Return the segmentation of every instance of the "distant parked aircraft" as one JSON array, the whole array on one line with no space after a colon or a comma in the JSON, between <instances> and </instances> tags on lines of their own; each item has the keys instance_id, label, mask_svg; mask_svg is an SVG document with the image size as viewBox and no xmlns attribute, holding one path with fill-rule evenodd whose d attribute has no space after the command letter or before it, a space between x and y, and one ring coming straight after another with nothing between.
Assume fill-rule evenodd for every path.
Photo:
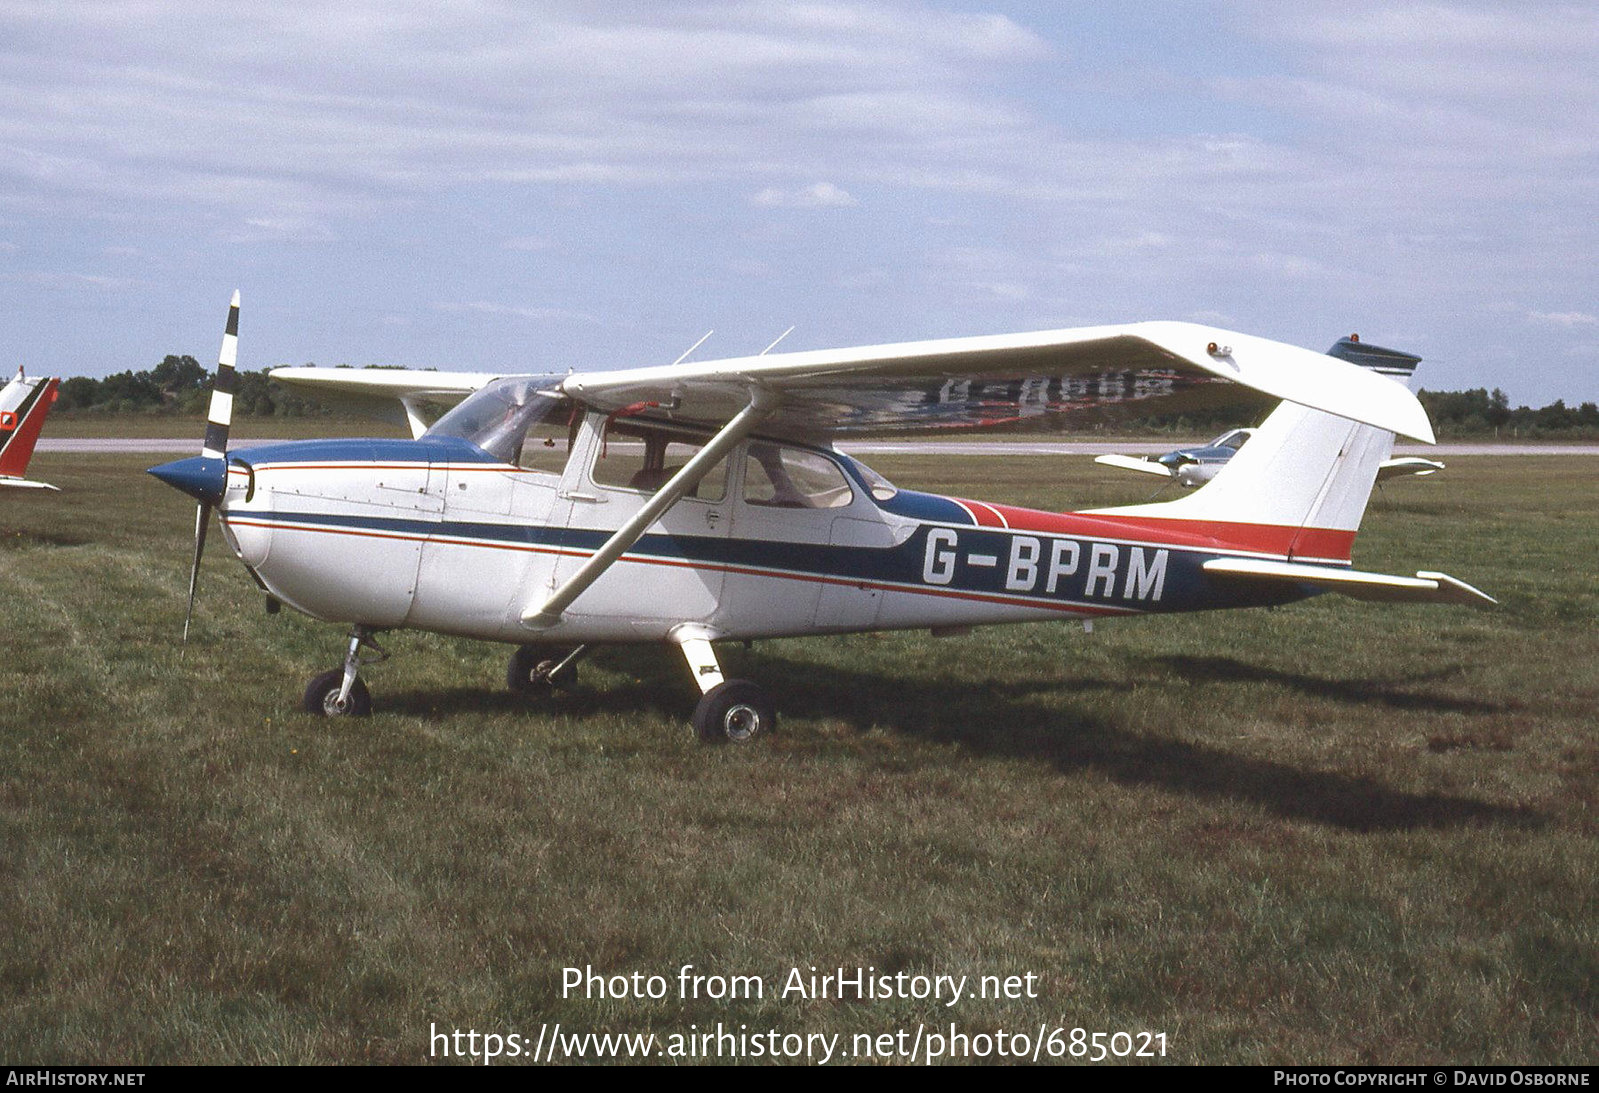
<instances>
[{"instance_id":1,"label":"distant parked aircraft","mask_svg":"<svg viewBox=\"0 0 1599 1093\"><path fill-rule=\"evenodd\" d=\"M1257 430L1250 428L1237 428L1212 439L1203 445L1175 450L1151 457L1139 457L1117 454L1096 456L1095 463L1152 474L1175 480L1184 488L1193 488L1211 481ZM1377 482L1402 475L1426 476L1445 468L1442 462L1416 457L1402 457L1386 459L1377 466Z\"/></svg>"},{"instance_id":2,"label":"distant parked aircraft","mask_svg":"<svg viewBox=\"0 0 1599 1093\"><path fill-rule=\"evenodd\" d=\"M45 419L57 396L59 380L55 378L28 379L20 366L17 375L0 390L0 488L8 487L58 490L54 486L23 478Z\"/></svg>"}]
</instances>

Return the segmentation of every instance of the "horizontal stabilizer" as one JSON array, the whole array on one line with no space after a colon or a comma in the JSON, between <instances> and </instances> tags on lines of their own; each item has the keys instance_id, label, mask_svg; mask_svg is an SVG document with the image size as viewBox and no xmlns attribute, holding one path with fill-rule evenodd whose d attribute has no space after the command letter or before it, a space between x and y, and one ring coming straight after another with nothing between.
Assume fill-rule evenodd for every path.
<instances>
[{"instance_id":1,"label":"horizontal stabilizer","mask_svg":"<svg viewBox=\"0 0 1599 1093\"><path fill-rule=\"evenodd\" d=\"M1165 465L1154 460L1118 454L1106 454L1095 457L1094 462L1107 466L1153 474L1168 478L1173 476L1171 469Z\"/></svg>"},{"instance_id":2,"label":"horizontal stabilizer","mask_svg":"<svg viewBox=\"0 0 1599 1093\"><path fill-rule=\"evenodd\" d=\"M59 488L52 485L34 480L0 477L0 488L20 488L43 489L59 492Z\"/></svg>"},{"instance_id":3,"label":"horizontal stabilizer","mask_svg":"<svg viewBox=\"0 0 1599 1093\"><path fill-rule=\"evenodd\" d=\"M1439 461L1416 457L1400 457L1387 460L1378 465L1377 480L1382 481L1406 475L1426 476L1445 469L1445 464Z\"/></svg>"},{"instance_id":4,"label":"horizontal stabilizer","mask_svg":"<svg viewBox=\"0 0 1599 1093\"><path fill-rule=\"evenodd\" d=\"M1340 593L1356 599L1379 602L1421 602L1471 604L1496 604L1496 600L1468 584L1445 574L1427 571L1418 572L1413 578L1289 562L1236 558L1223 558L1204 562L1203 569L1207 576L1292 583Z\"/></svg>"}]
</instances>

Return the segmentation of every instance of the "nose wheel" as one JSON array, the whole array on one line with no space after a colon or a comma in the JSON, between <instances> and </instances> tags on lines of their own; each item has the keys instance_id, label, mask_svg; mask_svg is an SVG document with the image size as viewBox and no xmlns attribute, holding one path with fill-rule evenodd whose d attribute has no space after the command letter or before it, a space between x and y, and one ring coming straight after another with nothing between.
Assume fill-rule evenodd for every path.
<instances>
[{"instance_id":1,"label":"nose wheel","mask_svg":"<svg viewBox=\"0 0 1599 1093\"><path fill-rule=\"evenodd\" d=\"M373 629L363 626L352 628L343 667L322 673L311 680L304 695L303 708L313 715L332 717L368 717L372 710L370 692L357 675L359 666L385 660L389 654L376 643ZM373 655L363 660L361 654L363 647L372 650Z\"/></svg>"},{"instance_id":2,"label":"nose wheel","mask_svg":"<svg viewBox=\"0 0 1599 1093\"><path fill-rule=\"evenodd\" d=\"M317 715L331 717L365 717L371 714L371 697L366 685L358 677L354 680L347 696L341 699L344 673L342 669L334 669L318 675L311 680L304 695L303 706L306 712Z\"/></svg>"}]
</instances>

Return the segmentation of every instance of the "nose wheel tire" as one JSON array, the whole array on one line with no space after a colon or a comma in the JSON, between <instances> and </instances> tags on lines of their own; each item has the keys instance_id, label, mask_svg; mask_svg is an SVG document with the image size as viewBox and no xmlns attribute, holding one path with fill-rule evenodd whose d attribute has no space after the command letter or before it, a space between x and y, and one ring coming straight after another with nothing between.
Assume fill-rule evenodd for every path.
<instances>
[{"instance_id":1,"label":"nose wheel tire","mask_svg":"<svg viewBox=\"0 0 1599 1093\"><path fill-rule=\"evenodd\" d=\"M693 724L698 738L708 743L745 743L774 732L777 713L771 701L759 686L749 681L732 680L721 683L703 695L694 713Z\"/></svg>"},{"instance_id":2,"label":"nose wheel tire","mask_svg":"<svg viewBox=\"0 0 1599 1093\"><path fill-rule=\"evenodd\" d=\"M344 674L342 669L334 669L319 675L312 679L306 690L303 702L305 711L315 715L331 717L365 717L371 714L371 697L365 684L358 678L354 681L346 701L341 705L338 700L343 682Z\"/></svg>"}]
</instances>

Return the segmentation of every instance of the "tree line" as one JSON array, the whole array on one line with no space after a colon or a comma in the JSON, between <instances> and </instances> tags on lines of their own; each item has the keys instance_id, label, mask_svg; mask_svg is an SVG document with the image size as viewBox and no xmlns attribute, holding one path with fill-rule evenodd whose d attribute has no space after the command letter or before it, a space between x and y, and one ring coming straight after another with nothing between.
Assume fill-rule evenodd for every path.
<instances>
[{"instance_id":1,"label":"tree line","mask_svg":"<svg viewBox=\"0 0 1599 1093\"><path fill-rule=\"evenodd\" d=\"M1440 437L1480 437L1570 439L1599 438L1599 407L1592 400L1570 408L1562 399L1541 408L1511 407L1504 391L1479 388L1463 391L1419 391L1419 396ZM71 413L204 415L209 397L211 373L191 356L169 355L152 370L122 372L100 379L76 376L62 381L56 410ZM300 417L326 414L330 411L312 399L294 392L270 379L265 371L240 371L234 401L234 415L253 417ZM1217 410L1139 419L1126 424L1131 428L1177 433L1217 431L1241 424L1237 411Z\"/></svg>"},{"instance_id":2,"label":"tree line","mask_svg":"<svg viewBox=\"0 0 1599 1093\"><path fill-rule=\"evenodd\" d=\"M73 377L62 380L55 412L103 414L136 414L205 415L209 399L212 374L191 356L169 355L153 369L121 372L103 378ZM272 381L265 371L242 371L238 371L233 414L254 417L299 417L328 413L323 406Z\"/></svg>"}]
</instances>

